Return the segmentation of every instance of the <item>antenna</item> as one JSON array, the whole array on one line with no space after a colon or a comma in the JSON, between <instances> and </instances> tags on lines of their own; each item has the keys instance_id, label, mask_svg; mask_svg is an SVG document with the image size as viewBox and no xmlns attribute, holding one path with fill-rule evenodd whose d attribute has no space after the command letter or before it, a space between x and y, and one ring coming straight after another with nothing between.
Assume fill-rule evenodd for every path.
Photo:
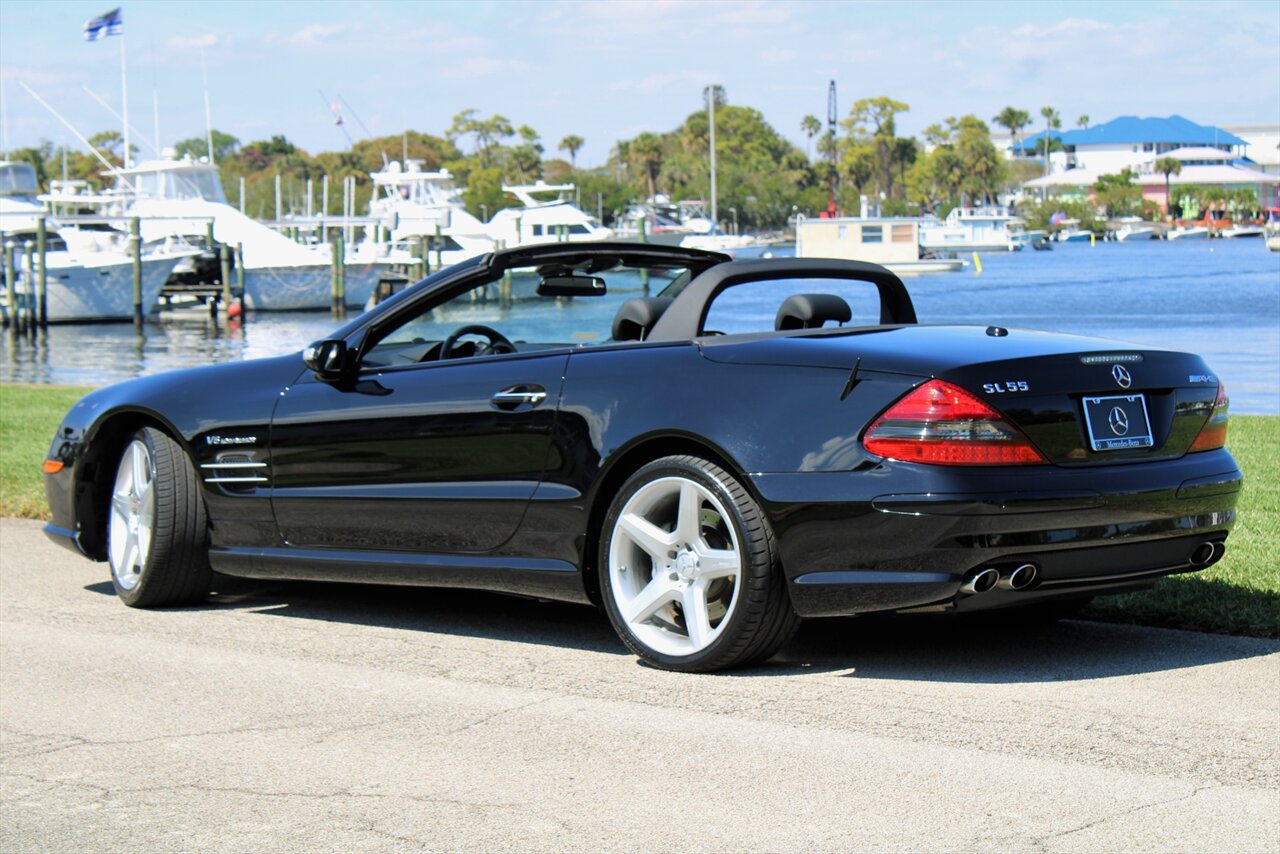
<instances>
[{"instance_id":1,"label":"antenna","mask_svg":"<svg viewBox=\"0 0 1280 854\"><path fill-rule=\"evenodd\" d=\"M23 81L19 81L19 85L40 104L46 109L61 123L111 172L132 191L136 192L134 185L112 164L72 125L27 84Z\"/></svg>"},{"instance_id":2,"label":"antenna","mask_svg":"<svg viewBox=\"0 0 1280 854\"><path fill-rule=\"evenodd\" d=\"M215 163L212 136L211 116L207 75L207 67L204 47L202 45L201 50L201 57L203 86L203 90L206 124L206 136L208 159L211 165Z\"/></svg>"},{"instance_id":3,"label":"antenna","mask_svg":"<svg viewBox=\"0 0 1280 854\"><path fill-rule=\"evenodd\" d=\"M152 42L151 49L152 75L153 91L152 90L153 112L153 119L154 141L153 148L158 158L160 156L161 150L160 122L158 104L158 93L156 67L154 49L154 42Z\"/></svg>"},{"instance_id":4,"label":"antenna","mask_svg":"<svg viewBox=\"0 0 1280 854\"><path fill-rule=\"evenodd\" d=\"M363 122L345 99L339 94L339 101L347 110L355 120L365 134L369 138L373 138L373 134Z\"/></svg>"},{"instance_id":5,"label":"antenna","mask_svg":"<svg viewBox=\"0 0 1280 854\"><path fill-rule=\"evenodd\" d=\"M124 122L124 119L108 102L85 85L82 84L82 89L112 115L117 121ZM138 135L145 143L146 139L145 135L141 134L136 127L130 126L130 129ZM159 148L154 148L155 153L159 156Z\"/></svg>"}]
</instances>

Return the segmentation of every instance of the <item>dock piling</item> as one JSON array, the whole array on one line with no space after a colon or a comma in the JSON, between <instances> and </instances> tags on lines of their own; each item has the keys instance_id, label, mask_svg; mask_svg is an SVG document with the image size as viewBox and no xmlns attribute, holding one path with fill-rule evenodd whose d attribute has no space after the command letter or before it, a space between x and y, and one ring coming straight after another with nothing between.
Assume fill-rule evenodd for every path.
<instances>
[{"instance_id":1,"label":"dock piling","mask_svg":"<svg viewBox=\"0 0 1280 854\"><path fill-rule=\"evenodd\" d=\"M236 279L235 298L241 308L243 316L245 284L244 261L243 244L238 243L236 247L235 256L235 275Z\"/></svg>"},{"instance_id":2,"label":"dock piling","mask_svg":"<svg viewBox=\"0 0 1280 854\"><path fill-rule=\"evenodd\" d=\"M344 251L342 236L340 232L334 235L334 241L330 244L332 255L331 291L331 313L337 318L345 312Z\"/></svg>"},{"instance_id":3,"label":"dock piling","mask_svg":"<svg viewBox=\"0 0 1280 854\"><path fill-rule=\"evenodd\" d=\"M37 325L37 307L35 303L35 277L36 273L35 252L35 242L27 239L23 244L25 270L24 277L24 296L25 310L23 318L23 333L35 337Z\"/></svg>"},{"instance_id":4,"label":"dock piling","mask_svg":"<svg viewBox=\"0 0 1280 854\"><path fill-rule=\"evenodd\" d=\"M18 328L17 323L17 312L16 275L14 264L14 245L12 241L6 240L3 245L3 270L6 293L6 313L4 319L4 325L9 328L11 334L16 336Z\"/></svg>"},{"instance_id":5,"label":"dock piling","mask_svg":"<svg viewBox=\"0 0 1280 854\"><path fill-rule=\"evenodd\" d=\"M130 254L132 258L133 312L133 323L136 329L141 329L143 324L142 293L142 275L141 252L140 221L139 217L131 217L129 227L130 234L129 238ZM212 233L212 222L208 228Z\"/></svg>"},{"instance_id":6,"label":"dock piling","mask_svg":"<svg viewBox=\"0 0 1280 854\"><path fill-rule=\"evenodd\" d=\"M231 304L231 266L230 249L226 243L219 245L219 257L222 287L221 292L221 298L224 305L229 309Z\"/></svg>"},{"instance_id":7,"label":"dock piling","mask_svg":"<svg viewBox=\"0 0 1280 854\"><path fill-rule=\"evenodd\" d=\"M40 217L37 222L37 257L38 265L37 282L38 320L39 325L42 330L47 329L48 323L47 288L47 226L45 217Z\"/></svg>"},{"instance_id":8,"label":"dock piling","mask_svg":"<svg viewBox=\"0 0 1280 854\"><path fill-rule=\"evenodd\" d=\"M435 228L436 271L443 269L443 240L441 227L438 223Z\"/></svg>"}]
</instances>

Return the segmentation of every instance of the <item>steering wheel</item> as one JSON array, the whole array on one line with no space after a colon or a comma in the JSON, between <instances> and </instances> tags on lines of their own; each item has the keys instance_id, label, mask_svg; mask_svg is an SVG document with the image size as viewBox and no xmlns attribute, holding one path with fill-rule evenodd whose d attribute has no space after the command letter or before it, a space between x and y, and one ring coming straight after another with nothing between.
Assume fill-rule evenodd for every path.
<instances>
[{"instance_id":1,"label":"steering wheel","mask_svg":"<svg viewBox=\"0 0 1280 854\"><path fill-rule=\"evenodd\" d=\"M496 330L487 326L475 324L464 326L456 330L443 341L438 359L443 360L450 358L451 354L459 339L467 335L482 335L488 339L489 344L480 351L477 355L492 355L516 352L516 348L506 337Z\"/></svg>"}]
</instances>

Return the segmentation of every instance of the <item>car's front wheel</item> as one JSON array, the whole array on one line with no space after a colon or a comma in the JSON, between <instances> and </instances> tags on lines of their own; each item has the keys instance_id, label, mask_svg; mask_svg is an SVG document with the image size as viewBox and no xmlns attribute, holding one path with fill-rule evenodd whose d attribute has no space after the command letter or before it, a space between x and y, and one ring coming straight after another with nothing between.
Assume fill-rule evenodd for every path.
<instances>
[{"instance_id":1,"label":"car's front wheel","mask_svg":"<svg viewBox=\"0 0 1280 854\"><path fill-rule=\"evenodd\" d=\"M798 623L777 561L769 525L757 503L732 475L709 461L690 455L658 459L635 472L612 501L602 532L599 564L604 604L610 620L624 642L641 658L663 668L685 671L713 671L768 659L788 638Z\"/></svg>"},{"instance_id":2,"label":"car's front wheel","mask_svg":"<svg viewBox=\"0 0 1280 854\"><path fill-rule=\"evenodd\" d=\"M132 607L155 607L187 603L203 597L210 588L212 572L208 562L208 539L206 513L193 466L181 446L166 434L153 428L144 428L135 433L120 457L111 493L108 524L108 555L114 588L120 599Z\"/></svg>"}]
</instances>

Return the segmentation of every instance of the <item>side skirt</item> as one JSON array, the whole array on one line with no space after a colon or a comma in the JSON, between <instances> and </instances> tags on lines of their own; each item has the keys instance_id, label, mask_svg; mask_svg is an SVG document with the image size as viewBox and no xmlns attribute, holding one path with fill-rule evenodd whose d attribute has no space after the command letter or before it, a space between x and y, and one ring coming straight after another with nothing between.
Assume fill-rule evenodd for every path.
<instances>
[{"instance_id":1,"label":"side skirt","mask_svg":"<svg viewBox=\"0 0 1280 854\"><path fill-rule=\"evenodd\" d=\"M227 575L256 579L320 581L413 586L455 587L495 591L590 605L578 568L567 562L551 559L494 556L446 555L324 549L224 547L210 549L209 558L214 570Z\"/></svg>"}]
</instances>

